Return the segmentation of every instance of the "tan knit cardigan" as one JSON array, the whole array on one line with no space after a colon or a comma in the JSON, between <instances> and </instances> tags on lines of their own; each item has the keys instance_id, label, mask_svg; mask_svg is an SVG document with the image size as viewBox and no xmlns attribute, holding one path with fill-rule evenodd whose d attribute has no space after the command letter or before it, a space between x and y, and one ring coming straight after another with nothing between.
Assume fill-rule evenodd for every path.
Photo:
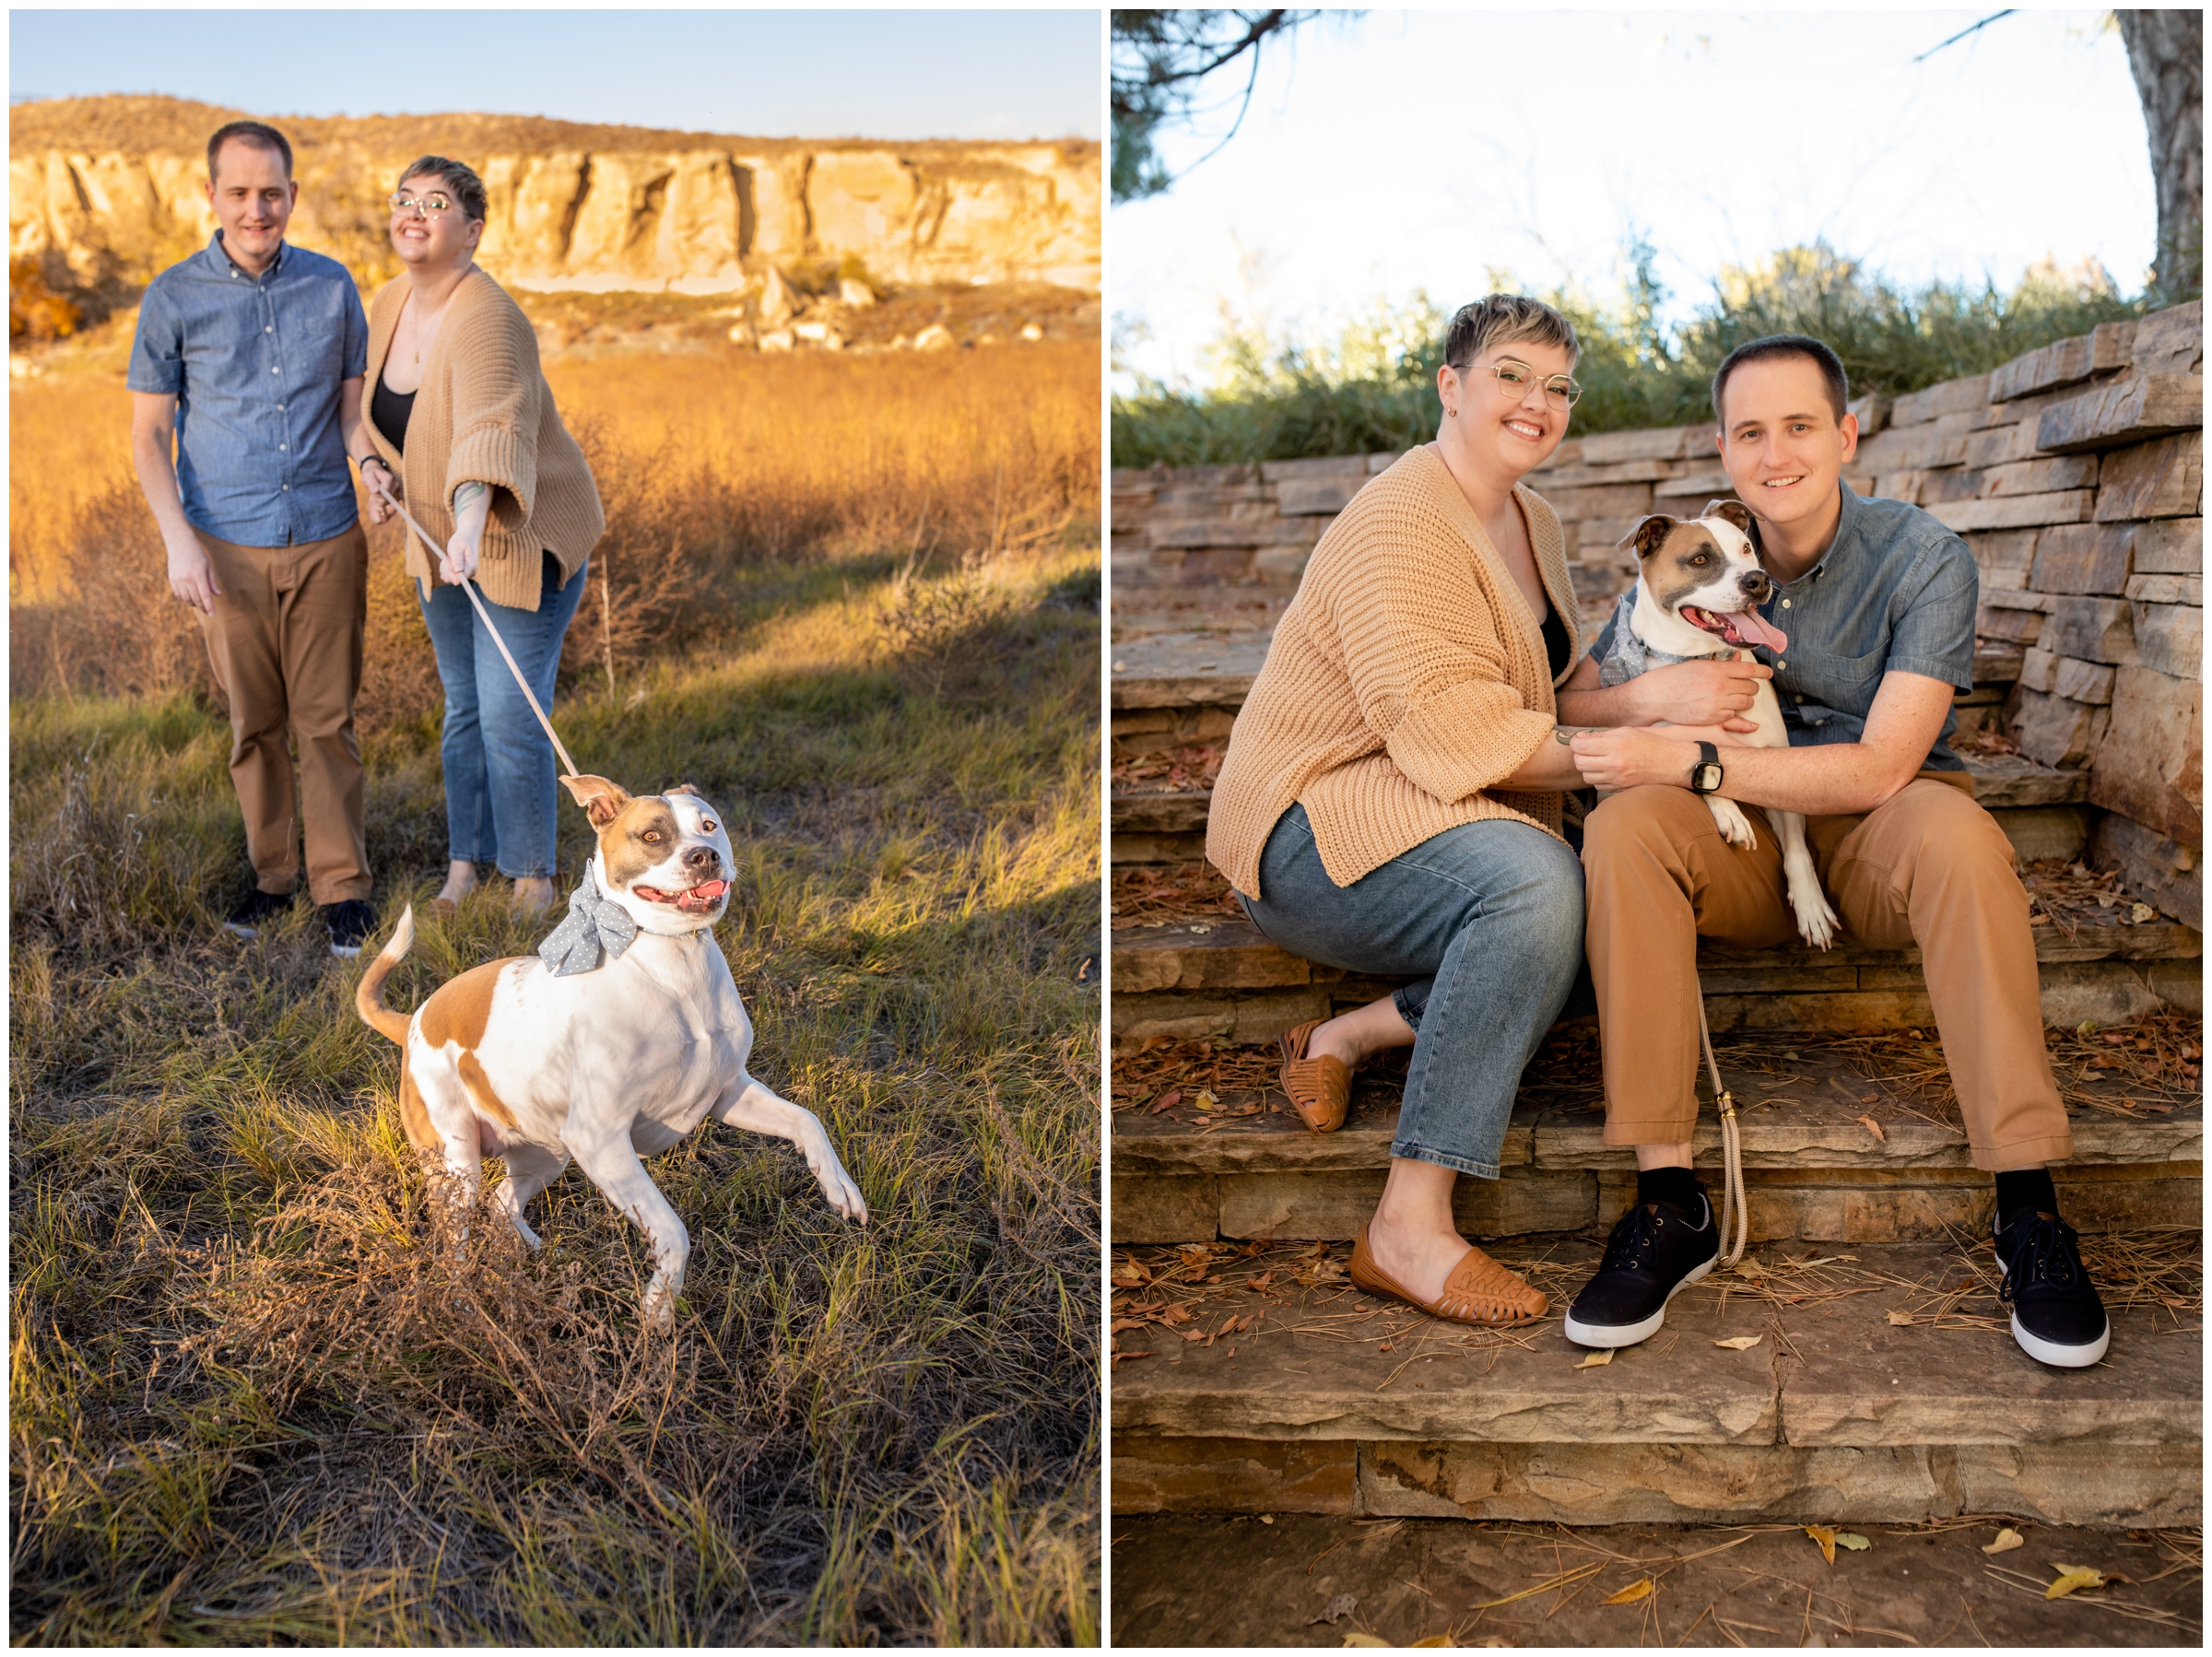
<instances>
[{"instance_id":1,"label":"tan knit cardigan","mask_svg":"<svg viewBox=\"0 0 2212 1657\"><path fill-rule=\"evenodd\" d=\"M582 452L563 426L540 366L535 332L521 309L489 276L474 267L453 291L427 358L406 435L404 456L369 417L367 426L377 452L400 475L408 511L442 541L453 533L453 496L461 484L474 479L495 488L481 546L477 584L488 599L532 612L539 606L543 551L556 556L564 586L582 566L605 530L605 515ZM380 289L371 303L364 404L371 402L409 287L404 275ZM435 558L411 532L406 536L406 568L428 592L435 579Z\"/></svg>"},{"instance_id":2,"label":"tan knit cardigan","mask_svg":"<svg viewBox=\"0 0 2212 1657\"><path fill-rule=\"evenodd\" d=\"M1555 727L1554 679L1536 619L1441 457L1427 445L1411 452L1359 491L1317 546L1235 725L1209 806L1206 855L1239 892L1260 898L1260 855L1277 819L1296 802L1306 806L1324 866L1336 886L1347 887L1395 856L1454 825L1497 817L1527 822L1559 836L1562 796L1495 788L1531 758ZM1515 488L1544 585L1573 643L1562 680L1584 648L1557 515L1529 488Z\"/></svg>"}]
</instances>

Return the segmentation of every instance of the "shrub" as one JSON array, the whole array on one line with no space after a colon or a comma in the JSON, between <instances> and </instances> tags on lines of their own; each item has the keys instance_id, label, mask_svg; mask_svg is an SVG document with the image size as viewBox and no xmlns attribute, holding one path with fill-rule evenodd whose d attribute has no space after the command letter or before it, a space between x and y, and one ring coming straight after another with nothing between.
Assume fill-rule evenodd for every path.
<instances>
[{"instance_id":1,"label":"shrub","mask_svg":"<svg viewBox=\"0 0 2212 1657\"><path fill-rule=\"evenodd\" d=\"M1577 434L1661 427L1709 420L1710 376L1734 347L1768 334L1800 331L1827 340L1843 358L1854 393L1900 394L1990 370L2020 354L2147 310L2146 298L2124 299L2100 269L2070 273L2037 266L2007 295L1990 283L1900 286L1822 245L1784 250L1754 267L1723 269L1711 299L1677 329L1661 321L1668 293L1654 275L1649 245L1631 242L1620 297L1603 303L1579 288L1559 288L1543 296L1573 320L1584 349L1576 373L1585 389L1571 423ZM1217 387L1198 393L1147 382L1112 405L1112 462L1115 467L1249 462L1405 449L1433 437L1441 411L1434 382L1446 314L1422 294L1396 312L1382 307L1324 350L1280 346L1234 331L1216 345Z\"/></svg>"}]
</instances>

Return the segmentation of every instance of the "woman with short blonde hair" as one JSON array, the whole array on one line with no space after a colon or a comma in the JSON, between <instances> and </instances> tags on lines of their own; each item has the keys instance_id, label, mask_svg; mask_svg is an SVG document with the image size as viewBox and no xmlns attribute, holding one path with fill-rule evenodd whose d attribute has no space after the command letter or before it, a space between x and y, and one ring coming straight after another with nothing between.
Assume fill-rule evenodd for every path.
<instances>
[{"instance_id":1,"label":"woman with short blonde hair","mask_svg":"<svg viewBox=\"0 0 2212 1657\"><path fill-rule=\"evenodd\" d=\"M1206 851L1261 931L1290 952L1355 972L1415 978L1388 999L1286 1032L1282 1086L1309 1127L1326 1133L1342 1123L1357 1064L1385 1047L1414 1046L1385 1193L1354 1250L1354 1281L1452 1320L1488 1324L1524 1323L1543 1314L1546 1297L1458 1235L1450 1200L1459 1174L1494 1179L1521 1073L1569 996L1583 958L1583 909L1580 859L1562 835L1562 795L1583 782L1559 729L1555 700L1586 652L1557 515L1520 480L1566 437L1580 346L1569 319L1534 299L1494 294L1453 316L1437 381L1443 409L1437 436L1367 484L1317 546L1234 728L1210 807Z\"/></svg>"},{"instance_id":2,"label":"woman with short blonde hair","mask_svg":"<svg viewBox=\"0 0 2212 1657\"><path fill-rule=\"evenodd\" d=\"M387 488L444 546L428 548L410 532L405 555L435 648L446 702L441 749L447 799L450 868L434 907L446 914L476 883L476 864L488 861L513 879L516 901L535 911L552 904L557 808L554 755L500 653L459 583L473 577L500 637L522 667L541 707L549 710L564 638L584 590L589 554L606 527L603 510L582 451L565 429L540 366L535 332L520 308L474 261L488 206L481 179L463 163L431 154L407 167L391 200L390 240L405 269L371 300L363 416L347 439L371 487L370 518L380 524L394 515L374 487Z\"/></svg>"}]
</instances>

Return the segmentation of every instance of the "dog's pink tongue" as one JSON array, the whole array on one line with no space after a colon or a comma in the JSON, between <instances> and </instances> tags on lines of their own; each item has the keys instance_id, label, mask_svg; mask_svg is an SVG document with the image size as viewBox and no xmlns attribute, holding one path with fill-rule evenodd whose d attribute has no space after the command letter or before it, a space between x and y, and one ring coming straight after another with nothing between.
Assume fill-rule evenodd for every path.
<instances>
[{"instance_id":1,"label":"dog's pink tongue","mask_svg":"<svg viewBox=\"0 0 2212 1657\"><path fill-rule=\"evenodd\" d=\"M1755 609L1747 609L1729 617L1741 636L1752 643L1764 645L1777 652L1786 651L1788 643L1787 636L1763 618Z\"/></svg>"}]
</instances>

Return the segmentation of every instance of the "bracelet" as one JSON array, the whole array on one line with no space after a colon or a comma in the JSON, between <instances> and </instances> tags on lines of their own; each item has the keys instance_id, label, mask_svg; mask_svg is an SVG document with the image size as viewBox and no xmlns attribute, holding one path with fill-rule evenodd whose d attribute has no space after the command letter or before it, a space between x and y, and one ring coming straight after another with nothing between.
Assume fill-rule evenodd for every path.
<instances>
[{"instance_id":1,"label":"bracelet","mask_svg":"<svg viewBox=\"0 0 2212 1657\"><path fill-rule=\"evenodd\" d=\"M390 473L391 469L388 464L382 460L381 455L372 453L356 460L357 469L364 469L369 464L376 464Z\"/></svg>"}]
</instances>

